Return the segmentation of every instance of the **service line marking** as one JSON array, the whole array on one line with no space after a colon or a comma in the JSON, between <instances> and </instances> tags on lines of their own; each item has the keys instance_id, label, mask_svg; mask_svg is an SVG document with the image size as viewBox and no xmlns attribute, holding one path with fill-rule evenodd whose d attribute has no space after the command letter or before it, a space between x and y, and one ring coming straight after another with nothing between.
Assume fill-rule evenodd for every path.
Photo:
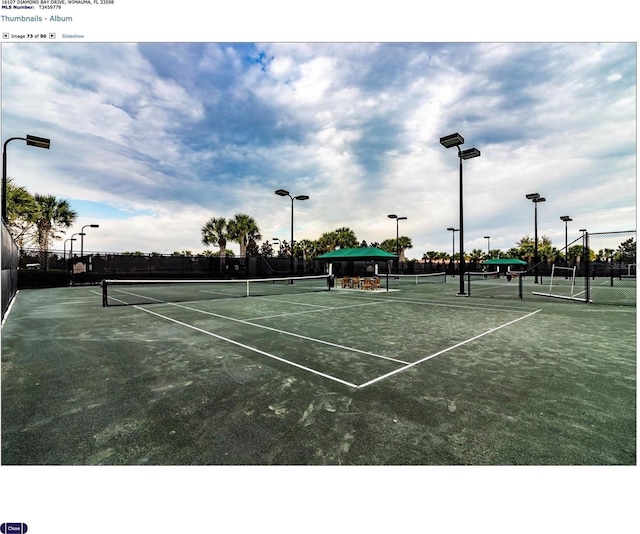
<instances>
[{"instance_id":1,"label":"service line marking","mask_svg":"<svg viewBox=\"0 0 640 534\"><path fill-rule=\"evenodd\" d=\"M406 366L380 376L374 379L359 385L358 388L361 389L377 382L404 371L419 364L469 343L505 327L532 316L543 310L539 309L528 314L494 328L488 330L480 334L423 358L407 365Z\"/></svg>"},{"instance_id":2,"label":"service line marking","mask_svg":"<svg viewBox=\"0 0 640 534\"><path fill-rule=\"evenodd\" d=\"M378 305L384 302L382 301L378 301L376 302L372 302L357 304L350 305L329 307L330 306L322 306L321 309L310 310L299 312L289 312L281 314L272 315L256 317L245 319L247 321L253 321L265 319L277 318L303 314L316 313L330 311L339 311L343 309L347 309L355 307L361 307L363 306ZM292 303L287 301L276 301L279 302L283 302ZM268 299L269 301L273 301L273 299Z\"/></svg>"}]
</instances>

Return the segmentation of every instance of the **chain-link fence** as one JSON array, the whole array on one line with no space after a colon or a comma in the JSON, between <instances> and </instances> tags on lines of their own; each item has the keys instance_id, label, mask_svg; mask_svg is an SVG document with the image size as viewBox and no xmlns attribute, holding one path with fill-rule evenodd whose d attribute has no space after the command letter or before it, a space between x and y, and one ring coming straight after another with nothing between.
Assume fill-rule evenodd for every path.
<instances>
[{"instance_id":1,"label":"chain-link fence","mask_svg":"<svg viewBox=\"0 0 640 534\"><path fill-rule=\"evenodd\" d=\"M636 306L636 231L621 231L619 232L602 232L585 234L585 246L590 252L590 269L587 280L590 300L595 303Z\"/></svg>"}]
</instances>

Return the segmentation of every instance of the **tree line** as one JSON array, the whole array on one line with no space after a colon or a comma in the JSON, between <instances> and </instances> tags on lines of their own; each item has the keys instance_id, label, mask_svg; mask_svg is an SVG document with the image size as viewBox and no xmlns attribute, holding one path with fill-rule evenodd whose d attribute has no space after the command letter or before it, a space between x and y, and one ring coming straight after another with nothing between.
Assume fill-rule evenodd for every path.
<instances>
[{"instance_id":1,"label":"tree line","mask_svg":"<svg viewBox=\"0 0 640 534\"><path fill-rule=\"evenodd\" d=\"M286 240L268 239L259 244L263 237L255 219L247 214L239 213L230 218L212 217L201 227L201 241L203 245L219 247L217 251L207 250L199 255L220 257L220 264L223 269L226 257L235 255L227 247L228 242L237 242L240 247L240 256L288 257L292 256L309 261L324 253L340 248L376 247L391 253L398 254L400 262L406 262L405 253L414 246L410 237L402 236L369 243L359 240L352 228L342 227L324 233L315 240L304 239L291 243ZM17 245L22 249L34 246L40 250L42 263L46 269L47 254L52 242L61 239L66 229L74 225L77 215L67 201L51 195L32 194L9 178L7 182L7 225ZM499 258L517 258L529 262L535 258L535 240L527 235L522 237L515 246L505 251L498 249L489 250L475 249L465 255L465 260L481 260ZM551 239L544 235L538 240L538 255L541 261L570 261L586 257L582 245L572 245L566 252L553 246ZM590 261L610 261L635 263L636 251L635 239L631 238L620 244L617 249L604 249L597 251L588 250ZM459 261L459 252L452 255L448 252L431 250L424 253L420 259L427 262ZM191 251L183 250L172 255L192 256ZM139 252L130 253L124 254L143 254Z\"/></svg>"}]
</instances>

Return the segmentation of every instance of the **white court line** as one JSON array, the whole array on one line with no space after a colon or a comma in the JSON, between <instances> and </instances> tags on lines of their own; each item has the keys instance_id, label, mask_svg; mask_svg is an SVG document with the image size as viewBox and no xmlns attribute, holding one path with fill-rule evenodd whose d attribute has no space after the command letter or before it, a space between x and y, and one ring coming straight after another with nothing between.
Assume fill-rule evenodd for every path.
<instances>
[{"instance_id":1,"label":"white court line","mask_svg":"<svg viewBox=\"0 0 640 534\"><path fill-rule=\"evenodd\" d=\"M332 308L330 306L313 304L293 301L294 300L284 300L269 298L268 299L268 295L266 300L267 300L275 302L298 305L299 306L303 306L319 308L330 309Z\"/></svg>"},{"instance_id":2,"label":"white court line","mask_svg":"<svg viewBox=\"0 0 640 534\"><path fill-rule=\"evenodd\" d=\"M5 323L8 318L12 308L20 291L21 290L17 290L8 307L5 312L5 316L2 319L1 326L4 326Z\"/></svg>"},{"instance_id":3,"label":"white court line","mask_svg":"<svg viewBox=\"0 0 640 534\"><path fill-rule=\"evenodd\" d=\"M401 364L408 364L409 362L390 357L377 354L371 352L345 346L314 338L278 329L264 325L254 323L206 311L175 303L168 303L174 306L189 310L227 320L251 326L302 339L309 341L334 347L343 350L367 355Z\"/></svg>"},{"instance_id":4,"label":"white court line","mask_svg":"<svg viewBox=\"0 0 640 534\"><path fill-rule=\"evenodd\" d=\"M273 315L256 317L248 318L244 320L248 321L254 321L263 319L267 319L285 317L296 315L312 313L316 313L330 311L339 311L343 309L373 305L378 305L384 302L382 301L375 302L371 302L367 303L357 304L342 306L336 306L332 307L324 306L319 310L311 310L300 312L290 312L282 314ZM278 301L281 302L286 302L284 301ZM270 301L274 299L269 299Z\"/></svg>"},{"instance_id":5,"label":"white court line","mask_svg":"<svg viewBox=\"0 0 640 534\"><path fill-rule=\"evenodd\" d=\"M424 300L413 298L387 298L381 297L381 302L395 302L417 304L428 306L434 306L454 308L468 309L476 311L524 311L522 307L505 305L488 305L484 304L480 306L474 305L469 305L453 304L445 302L437 302ZM355 298L364 299L372 299L378 297L369 297L353 295L349 295Z\"/></svg>"},{"instance_id":6,"label":"white court line","mask_svg":"<svg viewBox=\"0 0 640 534\"><path fill-rule=\"evenodd\" d=\"M230 343L243 348L260 354L276 360L293 366L314 374L354 388L358 387L354 384L335 377L285 359L258 349L235 341L183 322L136 305L135 304L134 308L186 327L213 337Z\"/></svg>"},{"instance_id":7,"label":"white court line","mask_svg":"<svg viewBox=\"0 0 640 534\"><path fill-rule=\"evenodd\" d=\"M529 317L541 311L543 310L539 309L526 315L494 328L440 351L423 358L404 367L393 371L357 386L361 389L379 381L384 379L422 363L428 360L462 346L505 327Z\"/></svg>"}]
</instances>

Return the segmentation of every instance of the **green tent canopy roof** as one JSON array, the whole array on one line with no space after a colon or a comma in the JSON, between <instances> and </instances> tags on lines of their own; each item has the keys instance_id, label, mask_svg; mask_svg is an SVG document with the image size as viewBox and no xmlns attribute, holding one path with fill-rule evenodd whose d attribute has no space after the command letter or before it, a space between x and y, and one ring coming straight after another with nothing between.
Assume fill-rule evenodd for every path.
<instances>
[{"instance_id":1,"label":"green tent canopy roof","mask_svg":"<svg viewBox=\"0 0 640 534\"><path fill-rule=\"evenodd\" d=\"M498 259L491 259L483 261L482 264L487 265L527 265L527 262L516 258L502 258Z\"/></svg>"},{"instance_id":2,"label":"green tent canopy roof","mask_svg":"<svg viewBox=\"0 0 640 534\"><path fill-rule=\"evenodd\" d=\"M347 261L352 260L357 261L380 260L391 260L397 258L398 256L387 252L381 249L374 247L360 247L356 248L339 249L328 252L317 257L316 259L323 261Z\"/></svg>"}]
</instances>

